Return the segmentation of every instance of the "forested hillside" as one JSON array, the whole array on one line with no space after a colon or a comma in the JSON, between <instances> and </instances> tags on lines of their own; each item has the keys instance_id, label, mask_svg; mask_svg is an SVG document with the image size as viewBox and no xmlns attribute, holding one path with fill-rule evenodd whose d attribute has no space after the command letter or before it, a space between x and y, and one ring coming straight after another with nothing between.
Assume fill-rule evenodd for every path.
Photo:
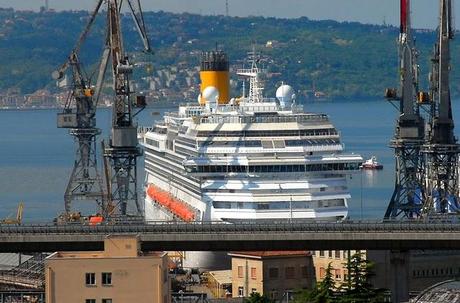
<instances>
[{"instance_id":1,"label":"forested hillside","mask_svg":"<svg viewBox=\"0 0 460 303\"><path fill-rule=\"evenodd\" d=\"M200 51L217 47L225 49L235 65L240 64L254 43L264 58L263 62L269 70L268 89L283 80L304 93L313 89L324 92L331 97L345 97L356 98L381 96L385 87L397 86L397 28L391 27L329 21L313 21L306 18L294 19L284 19L253 17L244 18L217 16L204 16L188 14L176 14L161 12L149 12L145 15L155 53L153 56L137 54L136 61L151 62L153 69L144 69L137 77L145 76L155 70L173 66L193 67L198 65ZM25 12L0 9L0 91L15 87L20 88L22 93L30 93L42 88L55 89L49 74L64 61L87 20L89 13L85 11L71 12ZM91 72L99 59L103 43L104 30L103 26L104 16L100 16L91 36L83 48L81 58ZM431 31L418 31L416 35L420 54L419 59L425 86L431 48L435 40L435 33ZM124 37L130 51L140 51L141 45L129 15L125 15L123 22L126 26ZM454 96L460 94L459 42L455 42L453 49L453 76L452 87Z\"/></svg>"}]
</instances>

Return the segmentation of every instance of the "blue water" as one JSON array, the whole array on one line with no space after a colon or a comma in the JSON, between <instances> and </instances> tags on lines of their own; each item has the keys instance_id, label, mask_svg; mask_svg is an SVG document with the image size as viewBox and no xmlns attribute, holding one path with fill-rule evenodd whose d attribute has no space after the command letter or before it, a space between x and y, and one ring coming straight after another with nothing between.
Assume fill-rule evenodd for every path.
<instances>
[{"instance_id":1,"label":"blue water","mask_svg":"<svg viewBox=\"0 0 460 303\"><path fill-rule=\"evenodd\" d=\"M0 218L15 214L18 201L24 201L25 207L24 216L26 220L38 221L53 218L63 210L63 195L74 160L74 142L65 129L56 129L56 110L13 111L15 110L0 111ZM393 152L387 145L394 132L394 122L397 116L396 110L389 104L382 100L372 101L361 102L342 101L309 103L304 106L307 111L327 113L340 132L347 151L361 154L365 158L375 155L384 166L383 171L364 171L353 176L349 181L353 197L350 203L350 214L352 218L382 218L392 193L394 182L394 163ZM150 126L160 116L151 114L172 109L162 108L148 108L137 117L140 125ZM98 126L104 129L105 137L110 126L110 110L104 109L98 111ZM460 108L454 107L454 117L460 117Z\"/></svg>"}]
</instances>

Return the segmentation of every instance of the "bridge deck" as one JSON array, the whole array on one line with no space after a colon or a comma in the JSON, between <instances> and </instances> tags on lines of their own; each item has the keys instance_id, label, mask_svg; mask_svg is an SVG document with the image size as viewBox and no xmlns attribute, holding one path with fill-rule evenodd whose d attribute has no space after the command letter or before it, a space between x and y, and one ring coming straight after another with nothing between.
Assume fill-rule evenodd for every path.
<instances>
[{"instance_id":1,"label":"bridge deck","mask_svg":"<svg viewBox=\"0 0 460 303\"><path fill-rule=\"evenodd\" d=\"M149 224L124 224L91 226L87 225L63 225L41 224L17 226L0 226L0 252L39 252L103 250L103 240L110 235L139 235L143 250L197 250L218 251L241 250L294 250L303 249L312 250L353 249L386 250L435 249L460 249L460 224L405 222L378 223L372 222L314 223L240 224L206 223L194 224L161 222Z\"/></svg>"}]
</instances>

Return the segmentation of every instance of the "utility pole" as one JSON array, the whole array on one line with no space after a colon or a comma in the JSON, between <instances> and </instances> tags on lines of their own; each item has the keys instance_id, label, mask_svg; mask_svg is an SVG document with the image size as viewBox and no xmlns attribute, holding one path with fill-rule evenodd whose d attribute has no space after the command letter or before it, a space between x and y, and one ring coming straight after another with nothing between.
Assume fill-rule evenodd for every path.
<instances>
[{"instance_id":1,"label":"utility pole","mask_svg":"<svg viewBox=\"0 0 460 303\"><path fill-rule=\"evenodd\" d=\"M229 0L226 0L226 16L229 17Z\"/></svg>"},{"instance_id":2,"label":"utility pole","mask_svg":"<svg viewBox=\"0 0 460 303\"><path fill-rule=\"evenodd\" d=\"M45 0L45 11L49 11L49 0Z\"/></svg>"}]
</instances>

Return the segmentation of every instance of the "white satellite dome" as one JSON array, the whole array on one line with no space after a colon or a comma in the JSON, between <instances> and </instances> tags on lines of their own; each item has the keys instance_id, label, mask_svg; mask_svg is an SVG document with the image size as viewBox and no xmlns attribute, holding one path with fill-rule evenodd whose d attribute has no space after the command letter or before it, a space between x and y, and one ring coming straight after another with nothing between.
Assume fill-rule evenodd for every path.
<instances>
[{"instance_id":1,"label":"white satellite dome","mask_svg":"<svg viewBox=\"0 0 460 303\"><path fill-rule=\"evenodd\" d=\"M291 104L295 99L295 92L293 88L291 86L283 84L277 89L276 93L276 97L280 103L281 107L285 107Z\"/></svg>"},{"instance_id":2,"label":"white satellite dome","mask_svg":"<svg viewBox=\"0 0 460 303\"><path fill-rule=\"evenodd\" d=\"M209 112L215 112L218 106L218 104L219 92L217 88L213 86L209 86L204 89L202 93L202 96L206 103L206 107Z\"/></svg>"},{"instance_id":3,"label":"white satellite dome","mask_svg":"<svg viewBox=\"0 0 460 303\"><path fill-rule=\"evenodd\" d=\"M202 97L208 102L217 102L217 100L219 97L219 91L216 87L212 86L209 86L205 88L202 93Z\"/></svg>"}]
</instances>

